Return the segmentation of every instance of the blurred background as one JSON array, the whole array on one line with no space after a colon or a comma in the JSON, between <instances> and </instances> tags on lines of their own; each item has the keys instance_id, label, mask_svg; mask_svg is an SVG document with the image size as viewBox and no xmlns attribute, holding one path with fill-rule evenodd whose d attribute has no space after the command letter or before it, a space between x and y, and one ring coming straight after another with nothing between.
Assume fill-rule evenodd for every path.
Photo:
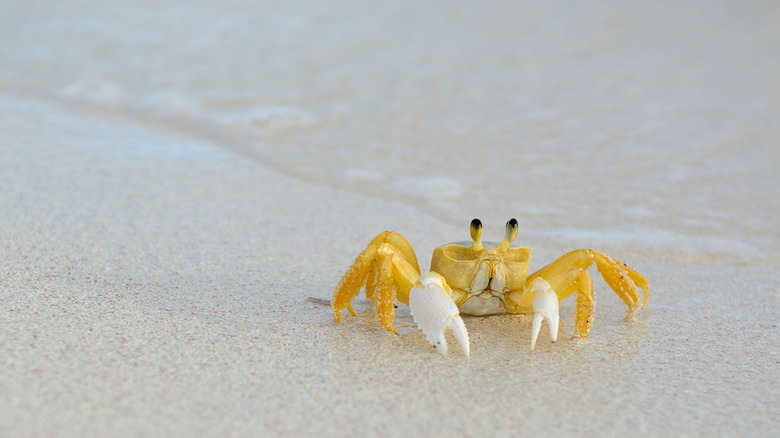
<instances>
[{"instance_id":1,"label":"blurred background","mask_svg":"<svg viewBox=\"0 0 780 438\"><path fill-rule=\"evenodd\" d=\"M496 227L512 216L521 220L521 240L539 232L567 239L620 241L729 258L734 251L746 257L777 255L779 248L777 177L780 100L780 38L776 29L780 7L773 1L568 2L549 4L526 1L450 2L256 1L70 2L4 0L0 6L0 84L1 90L125 116L197 135L300 179L415 206L445 222L458 225L478 216Z\"/></svg>"}]
</instances>

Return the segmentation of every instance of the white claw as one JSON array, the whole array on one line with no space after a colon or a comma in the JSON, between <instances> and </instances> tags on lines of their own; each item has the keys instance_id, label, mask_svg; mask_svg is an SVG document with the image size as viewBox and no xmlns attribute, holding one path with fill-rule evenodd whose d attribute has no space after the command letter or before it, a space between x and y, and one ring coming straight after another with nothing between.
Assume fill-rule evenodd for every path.
<instances>
[{"instance_id":1,"label":"white claw","mask_svg":"<svg viewBox=\"0 0 780 438\"><path fill-rule=\"evenodd\" d=\"M533 304L534 316L530 349L533 352L543 319L547 319L551 342L556 343L559 323L559 304L557 295L548 282L541 278L536 278L531 286L531 292L534 293Z\"/></svg>"},{"instance_id":2,"label":"white claw","mask_svg":"<svg viewBox=\"0 0 780 438\"><path fill-rule=\"evenodd\" d=\"M410 292L409 300L411 312L415 322L423 332L430 343L441 355L447 355L448 347L444 332L446 328L450 328L466 356L470 355L468 334L457 307L451 297L449 288L440 274L434 272L430 272L421 276Z\"/></svg>"}]
</instances>

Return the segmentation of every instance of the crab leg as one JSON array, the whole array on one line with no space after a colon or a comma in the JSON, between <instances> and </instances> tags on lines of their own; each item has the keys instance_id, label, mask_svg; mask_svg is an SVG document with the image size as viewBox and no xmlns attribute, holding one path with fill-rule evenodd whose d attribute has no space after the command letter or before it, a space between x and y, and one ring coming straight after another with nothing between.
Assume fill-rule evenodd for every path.
<instances>
[{"instance_id":1,"label":"crab leg","mask_svg":"<svg viewBox=\"0 0 780 438\"><path fill-rule=\"evenodd\" d=\"M368 245L386 243L391 245L399 250L403 256L404 259L409 262L412 267L419 273L420 271L416 255L408 240L399 233L390 231L384 231L375 237Z\"/></svg>"},{"instance_id":2,"label":"crab leg","mask_svg":"<svg viewBox=\"0 0 780 438\"><path fill-rule=\"evenodd\" d=\"M351 301L359 294L361 288L366 282L367 277L372 267L375 258L378 245L373 243L357 256L355 260L339 282L334 291L332 302L332 312L334 317L338 322L342 322L342 313L345 308L349 309L350 313L354 316L356 315L351 305Z\"/></svg>"},{"instance_id":3,"label":"crab leg","mask_svg":"<svg viewBox=\"0 0 780 438\"><path fill-rule=\"evenodd\" d=\"M413 318L432 346L442 355L446 355L448 351L448 346L444 333L445 329L450 328L453 332L461 348L467 357L470 353L468 334L458 309L451 297L451 290L442 276L434 272L430 272L421 276L414 287L410 290L409 302Z\"/></svg>"},{"instance_id":4,"label":"crab leg","mask_svg":"<svg viewBox=\"0 0 780 438\"><path fill-rule=\"evenodd\" d=\"M392 267L393 259L389 257L382 260L379 270L379 275L375 290L377 295L372 298L375 303L377 314L382 325L389 331L396 333L394 329L393 320L395 309L394 307L397 294L397 288L392 279Z\"/></svg>"},{"instance_id":5,"label":"crab leg","mask_svg":"<svg viewBox=\"0 0 780 438\"><path fill-rule=\"evenodd\" d=\"M538 276L549 280L572 269L586 269L595 262L599 272L605 281L629 308L625 320L631 320L640 307L648 302L648 284L646 279L635 270L624 263L591 249L578 249L565 254L552 263L528 276L526 285L530 285ZM642 289L645 301L640 301L637 287Z\"/></svg>"},{"instance_id":6,"label":"crab leg","mask_svg":"<svg viewBox=\"0 0 780 438\"><path fill-rule=\"evenodd\" d=\"M536 277L531 283L526 291L521 293L514 291L507 294L507 303L512 313L536 313L534 302L536 295L536 290L545 290L547 286L536 281L546 281L557 296L559 302L564 300L576 292L575 329L575 337L588 337L594 318L595 297L593 293L592 280L586 269L575 268L551 278Z\"/></svg>"},{"instance_id":7,"label":"crab leg","mask_svg":"<svg viewBox=\"0 0 780 438\"><path fill-rule=\"evenodd\" d=\"M367 297L373 300L381 323L387 330L396 333L393 326L394 306L397 300L407 305L409 293L419 275L419 270L414 252L404 237L397 233L387 231L377 235L357 258L341 279L334 292L332 303L332 310L334 317L338 322L342 322L342 313L345 308L354 316L355 312L350 303L359 293L361 288L365 285Z\"/></svg>"},{"instance_id":8,"label":"crab leg","mask_svg":"<svg viewBox=\"0 0 780 438\"><path fill-rule=\"evenodd\" d=\"M541 278L536 278L531 286L531 292L533 295L533 305L534 317L532 331L530 350L534 350L536 342L541 326L542 320L547 320L550 334L551 342L556 343L559 324L559 304L557 295L549 283Z\"/></svg>"},{"instance_id":9,"label":"crab leg","mask_svg":"<svg viewBox=\"0 0 780 438\"><path fill-rule=\"evenodd\" d=\"M586 269L577 268L568 271L548 280L551 286L558 296L559 303L576 291L575 332L575 337L587 337L591 329L594 318L594 312L595 298L593 293L592 280Z\"/></svg>"}]
</instances>

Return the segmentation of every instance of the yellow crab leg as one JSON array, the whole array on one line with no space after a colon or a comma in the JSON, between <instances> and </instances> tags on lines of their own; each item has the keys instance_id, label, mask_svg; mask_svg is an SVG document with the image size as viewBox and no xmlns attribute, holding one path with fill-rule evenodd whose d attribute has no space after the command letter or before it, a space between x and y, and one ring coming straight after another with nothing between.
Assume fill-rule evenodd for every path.
<instances>
[{"instance_id":1,"label":"yellow crab leg","mask_svg":"<svg viewBox=\"0 0 780 438\"><path fill-rule=\"evenodd\" d=\"M553 278L572 269L580 268L585 269L593 263L593 260L588 253L589 250L580 249L568 252L553 262L529 275L526 280L526 288L529 287L535 278L541 277L548 281Z\"/></svg>"},{"instance_id":2,"label":"yellow crab leg","mask_svg":"<svg viewBox=\"0 0 780 438\"><path fill-rule=\"evenodd\" d=\"M374 296L375 291L378 285L379 277L379 271L375 263L369 271L366 279L365 284L366 297L370 299Z\"/></svg>"},{"instance_id":3,"label":"yellow crab leg","mask_svg":"<svg viewBox=\"0 0 780 438\"><path fill-rule=\"evenodd\" d=\"M634 269L599 252L588 249L578 249L565 254L552 263L528 276L526 283L527 288L535 278L540 277L549 280L571 269L585 269L595 262L599 272L610 287L624 302L629 308L626 319L631 319L642 304L639 300L637 285L643 289L645 304L648 299L648 288L646 279Z\"/></svg>"},{"instance_id":4,"label":"yellow crab leg","mask_svg":"<svg viewBox=\"0 0 780 438\"><path fill-rule=\"evenodd\" d=\"M593 293L592 280L586 269L576 268L564 272L547 280L551 288L555 291L558 301L562 301L577 291L575 318L575 336L582 337L587 337L592 326L594 315L595 297ZM508 304L511 308L511 313L533 313L534 288L530 285L523 293L511 292L507 294ZM544 278L539 276L535 278Z\"/></svg>"},{"instance_id":5,"label":"yellow crab leg","mask_svg":"<svg viewBox=\"0 0 780 438\"><path fill-rule=\"evenodd\" d=\"M394 329L393 322L395 308L396 294L396 288L393 282L393 274L392 272L393 258L392 256L383 259L379 268L378 280L376 284L376 295L373 299L375 303L376 310L381 324L389 331L396 333Z\"/></svg>"},{"instance_id":6,"label":"yellow crab leg","mask_svg":"<svg viewBox=\"0 0 780 438\"><path fill-rule=\"evenodd\" d=\"M384 243L378 246L377 251L378 266L373 285L367 284L367 293L370 286L373 290L375 305L380 322L387 330L395 333L393 322L396 300L408 305L410 292L420 274L405 257L401 250L392 245Z\"/></svg>"},{"instance_id":7,"label":"yellow crab leg","mask_svg":"<svg viewBox=\"0 0 780 438\"><path fill-rule=\"evenodd\" d=\"M376 283L366 285L367 289L371 288L378 316L383 327L396 334L393 323L396 300L408 305L409 301L409 294L415 282L420 275L406 259L403 253L397 248L389 244L379 244L377 250L378 268L370 272L376 272L375 279L369 278Z\"/></svg>"},{"instance_id":8,"label":"yellow crab leg","mask_svg":"<svg viewBox=\"0 0 780 438\"><path fill-rule=\"evenodd\" d=\"M582 337L587 337L591 329L594 318L595 297L593 293L592 280L586 269L577 268L565 272L554 277L548 281L551 286L556 293L559 301L563 301L576 291L577 293L575 316L575 336Z\"/></svg>"},{"instance_id":9,"label":"yellow crab leg","mask_svg":"<svg viewBox=\"0 0 780 438\"><path fill-rule=\"evenodd\" d=\"M368 245L375 244L387 243L393 246L399 250L403 256L415 269L419 273L419 267L416 255L412 247L407 240L399 233L391 231L384 231L375 237Z\"/></svg>"},{"instance_id":10,"label":"yellow crab leg","mask_svg":"<svg viewBox=\"0 0 780 438\"><path fill-rule=\"evenodd\" d=\"M643 290L643 296L644 298L643 305L647 306L649 297L648 282L642 275L633 268L624 263L617 261L618 263L622 263L623 267L626 271L633 282L639 287Z\"/></svg>"},{"instance_id":11,"label":"yellow crab leg","mask_svg":"<svg viewBox=\"0 0 780 438\"><path fill-rule=\"evenodd\" d=\"M394 255L389 257L393 258L392 276L398 289L397 299L401 302L408 305L408 293L414 285L414 281L420 276L419 271L412 266L405 258ZM369 272L365 284L367 298L372 298L379 284L380 279L378 267L374 267Z\"/></svg>"},{"instance_id":12,"label":"yellow crab leg","mask_svg":"<svg viewBox=\"0 0 780 438\"><path fill-rule=\"evenodd\" d=\"M595 314L594 308L595 304L595 297L593 293L592 280L590 276L586 270L580 269L577 276L577 287L578 291L576 303L575 326L575 336L582 337L587 337L591 329Z\"/></svg>"},{"instance_id":13,"label":"yellow crab leg","mask_svg":"<svg viewBox=\"0 0 780 438\"><path fill-rule=\"evenodd\" d=\"M596 263L599 272L606 282L629 307L625 320L631 320L642 304L639 298L636 286L627 270L625 269L626 265L615 260L603 254L590 250L591 255ZM645 296L645 301L647 301L647 290L644 288ZM634 271L643 281L643 277ZM646 288L646 279L644 282Z\"/></svg>"},{"instance_id":14,"label":"yellow crab leg","mask_svg":"<svg viewBox=\"0 0 780 438\"><path fill-rule=\"evenodd\" d=\"M404 262L402 267L398 268L403 273L399 279L399 272L394 271L397 283L401 284L413 282L420 274L419 266L413 249L406 239L400 234L392 231L384 231L375 237L369 245L386 243L398 250L396 251L385 251L385 255L381 254L378 257L386 256L390 254L400 255ZM378 282L378 267L373 267L369 272L366 282L366 294L367 298L372 298ZM401 302L408 305L408 292L414 284L409 284L408 287L403 287L401 292Z\"/></svg>"},{"instance_id":15,"label":"yellow crab leg","mask_svg":"<svg viewBox=\"0 0 780 438\"><path fill-rule=\"evenodd\" d=\"M377 249L379 245L373 244L368 246L365 250L358 255L353 263L341 279L334 291L331 305L334 318L340 323L342 320L342 313L345 308L349 308L350 312L354 317L355 313L350 303L359 294L360 290L365 283L369 272L376 256Z\"/></svg>"},{"instance_id":16,"label":"yellow crab leg","mask_svg":"<svg viewBox=\"0 0 780 438\"><path fill-rule=\"evenodd\" d=\"M345 308L354 316L355 312L350 303L358 294L365 284L367 297L375 301L380 322L387 329L394 332L392 321L396 299L408 305L409 292L420 275L416 255L406 239L398 233L385 231L374 238L364 251L360 253L342 278L334 291L332 302L332 310L334 317L338 322L342 322L342 313Z\"/></svg>"}]
</instances>

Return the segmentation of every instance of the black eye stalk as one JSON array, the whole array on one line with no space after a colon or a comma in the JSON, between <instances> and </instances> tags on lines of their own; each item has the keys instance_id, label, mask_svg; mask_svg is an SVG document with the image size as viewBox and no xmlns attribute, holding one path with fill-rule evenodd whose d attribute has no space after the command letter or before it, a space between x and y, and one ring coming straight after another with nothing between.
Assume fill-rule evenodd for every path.
<instances>
[{"instance_id":1,"label":"black eye stalk","mask_svg":"<svg viewBox=\"0 0 780 438\"><path fill-rule=\"evenodd\" d=\"M482 224L480 220L475 218L471 222L470 227L470 231L471 237L473 241L473 251L480 251L483 247L481 242L482 230Z\"/></svg>"},{"instance_id":2,"label":"black eye stalk","mask_svg":"<svg viewBox=\"0 0 780 438\"><path fill-rule=\"evenodd\" d=\"M481 238L482 228L483 228L482 224L480 220L476 218L472 220L470 225L470 229L472 240L478 240Z\"/></svg>"},{"instance_id":3,"label":"black eye stalk","mask_svg":"<svg viewBox=\"0 0 780 438\"><path fill-rule=\"evenodd\" d=\"M498 244L498 249L501 251L506 251L509 247L517 238L519 225L516 219L513 218L506 222L506 230L504 239ZM481 240L483 227L481 221L475 218L471 221L470 228L470 232L473 243L473 251L482 251L483 247Z\"/></svg>"},{"instance_id":4,"label":"black eye stalk","mask_svg":"<svg viewBox=\"0 0 780 438\"><path fill-rule=\"evenodd\" d=\"M518 223L516 219L513 218L506 222L506 231L505 236L503 240L499 245L499 250L504 251L509 248L510 244L515 241L518 235Z\"/></svg>"}]
</instances>

